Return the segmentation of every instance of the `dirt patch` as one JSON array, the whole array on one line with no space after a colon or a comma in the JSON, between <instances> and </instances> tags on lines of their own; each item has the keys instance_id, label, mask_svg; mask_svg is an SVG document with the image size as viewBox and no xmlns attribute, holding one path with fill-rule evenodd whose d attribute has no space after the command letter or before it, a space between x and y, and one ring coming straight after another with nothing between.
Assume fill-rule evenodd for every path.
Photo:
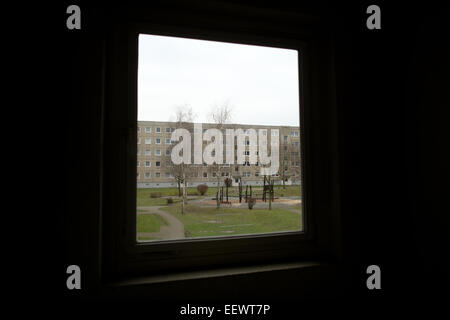
<instances>
[{"instance_id":1,"label":"dirt patch","mask_svg":"<svg viewBox=\"0 0 450 320\"><path fill-rule=\"evenodd\" d=\"M302 203L300 199L275 199L271 202L273 203L277 203L290 205L294 205ZM246 203L245 202L244 198L240 204L238 199L232 199L234 200L229 200L227 204L233 206L237 206L241 204ZM205 200L200 203L207 205L215 205L217 204L216 200ZM256 203L268 203L269 201L264 202L263 200L257 198Z\"/></svg>"}]
</instances>

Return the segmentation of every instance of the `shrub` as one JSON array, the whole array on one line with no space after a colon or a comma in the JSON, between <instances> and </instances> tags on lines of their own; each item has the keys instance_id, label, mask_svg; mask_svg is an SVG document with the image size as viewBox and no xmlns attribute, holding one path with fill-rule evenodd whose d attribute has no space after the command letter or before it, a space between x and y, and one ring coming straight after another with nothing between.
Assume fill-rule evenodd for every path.
<instances>
[{"instance_id":1,"label":"shrub","mask_svg":"<svg viewBox=\"0 0 450 320\"><path fill-rule=\"evenodd\" d=\"M161 196L161 192L154 192L150 193L150 198L160 198Z\"/></svg>"},{"instance_id":2,"label":"shrub","mask_svg":"<svg viewBox=\"0 0 450 320\"><path fill-rule=\"evenodd\" d=\"M198 193L199 191L201 195L203 195L207 192L208 188L209 187L205 184L201 184L197 186Z\"/></svg>"},{"instance_id":3,"label":"shrub","mask_svg":"<svg viewBox=\"0 0 450 320\"><path fill-rule=\"evenodd\" d=\"M224 181L225 186L227 187L231 187L232 185L232 179L230 178L225 178Z\"/></svg>"},{"instance_id":4,"label":"shrub","mask_svg":"<svg viewBox=\"0 0 450 320\"><path fill-rule=\"evenodd\" d=\"M248 205L249 209L252 209L256 202L256 199L254 198L248 198Z\"/></svg>"},{"instance_id":5,"label":"shrub","mask_svg":"<svg viewBox=\"0 0 450 320\"><path fill-rule=\"evenodd\" d=\"M167 204L173 204L174 202L174 200L170 197L168 198L167 199Z\"/></svg>"}]
</instances>

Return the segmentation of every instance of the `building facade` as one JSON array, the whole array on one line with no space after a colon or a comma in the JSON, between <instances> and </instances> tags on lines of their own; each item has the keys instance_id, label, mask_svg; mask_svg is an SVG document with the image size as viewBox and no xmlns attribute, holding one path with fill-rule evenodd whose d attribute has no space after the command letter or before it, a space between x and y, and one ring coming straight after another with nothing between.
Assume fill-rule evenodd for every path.
<instances>
[{"instance_id":1,"label":"building facade","mask_svg":"<svg viewBox=\"0 0 450 320\"><path fill-rule=\"evenodd\" d=\"M249 158L250 154L250 143L248 139L244 141L243 146L239 149L236 139L232 147L226 144L225 129L241 129L245 132L251 129L267 131L268 144L267 149L269 154L271 139L279 139L279 166L277 172L272 175L276 184L300 184L300 132L299 127L289 126L274 126L231 124L221 125L219 129L217 124L209 123L202 123L201 126L204 133L207 129L216 128L223 132L223 158L225 163L227 148L234 148L234 160L232 164L215 165L199 164L191 164L183 166L182 170L186 179L188 186L196 186L200 184L206 184L210 186L217 186L219 178L223 186L223 180L228 177L232 179L233 185L237 185L241 179L243 185L262 185L264 178L261 174L261 165L258 161L254 164L250 164ZM137 133L137 168L136 172L137 188L144 188L172 187L177 186L177 179L180 175L180 165L174 165L171 159L171 150L177 142L172 141L171 136L176 129L181 128L188 130L193 135L195 128L193 123L162 122L154 121L139 121ZM237 151L243 152L244 161L238 163ZM203 141L203 150L211 142ZM276 130L271 129L278 129L278 135Z\"/></svg>"}]
</instances>

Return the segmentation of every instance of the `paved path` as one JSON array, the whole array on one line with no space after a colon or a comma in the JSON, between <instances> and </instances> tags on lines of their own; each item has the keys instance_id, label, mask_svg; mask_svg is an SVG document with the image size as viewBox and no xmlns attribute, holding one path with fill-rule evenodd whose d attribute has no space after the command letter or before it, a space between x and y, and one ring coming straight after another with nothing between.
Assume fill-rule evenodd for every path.
<instances>
[{"instance_id":1,"label":"paved path","mask_svg":"<svg viewBox=\"0 0 450 320\"><path fill-rule=\"evenodd\" d=\"M185 232L183 223L175 217L168 213L164 211L160 210L161 206L152 206L148 207L139 207L138 210L144 210L144 212L138 212L138 214L157 214L161 216L169 225L161 225L159 232L153 232L139 233L138 236L142 236L165 240L172 239L180 239L185 238Z\"/></svg>"}]
</instances>

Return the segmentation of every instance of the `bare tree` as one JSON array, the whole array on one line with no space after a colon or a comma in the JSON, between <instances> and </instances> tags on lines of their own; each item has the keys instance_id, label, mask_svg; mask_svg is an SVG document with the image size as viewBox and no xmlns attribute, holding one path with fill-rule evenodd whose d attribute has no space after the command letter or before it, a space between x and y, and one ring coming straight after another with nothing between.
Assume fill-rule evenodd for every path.
<instances>
[{"instance_id":1,"label":"bare tree","mask_svg":"<svg viewBox=\"0 0 450 320\"><path fill-rule=\"evenodd\" d=\"M293 183L295 184L300 181L301 177L301 173L300 166L296 167L291 167L291 174L290 178L292 182Z\"/></svg>"},{"instance_id":2,"label":"bare tree","mask_svg":"<svg viewBox=\"0 0 450 320\"><path fill-rule=\"evenodd\" d=\"M180 106L175 107L175 111L173 116L170 117L169 121L177 123L177 127L179 128L183 128L188 124L192 124L194 120L197 116L189 105L185 104Z\"/></svg>"},{"instance_id":3,"label":"bare tree","mask_svg":"<svg viewBox=\"0 0 450 320\"><path fill-rule=\"evenodd\" d=\"M299 168L300 152L299 154L300 149L299 145L294 145L295 142L288 142L287 140L283 140L280 145L281 146L280 153L280 164L278 172L279 176L282 181L283 189L285 189L285 183L287 179L291 179L292 182L299 180L300 172Z\"/></svg>"},{"instance_id":4,"label":"bare tree","mask_svg":"<svg viewBox=\"0 0 450 320\"><path fill-rule=\"evenodd\" d=\"M233 110L231 106L227 102L219 106L214 106L209 115L209 118L214 122L215 128L223 133L224 129L231 123ZM210 167L211 172L216 175L217 181L217 190L218 190L216 199L217 207L218 208L220 207L220 203L219 194L221 186L221 179L226 177L222 177L222 172L229 172L228 176L231 177L231 166L227 166L214 162ZM224 154L221 155L224 156Z\"/></svg>"},{"instance_id":5,"label":"bare tree","mask_svg":"<svg viewBox=\"0 0 450 320\"><path fill-rule=\"evenodd\" d=\"M285 183L286 179L289 179L291 175L289 170L291 155L291 149L289 144L286 140L281 143L280 156L280 164L278 172L281 179L282 179L282 184L284 190L285 188Z\"/></svg>"},{"instance_id":6,"label":"bare tree","mask_svg":"<svg viewBox=\"0 0 450 320\"><path fill-rule=\"evenodd\" d=\"M267 197L267 193L269 193L269 210L272 210L272 202L274 195L274 188L273 190L274 179L272 175L264 175L264 190L263 188L264 198L266 201ZM263 165L263 167L266 167L266 165Z\"/></svg>"},{"instance_id":7,"label":"bare tree","mask_svg":"<svg viewBox=\"0 0 450 320\"><path fill-rule=\"evenodd\" d=\"M231 123L232 119L233 109L229 104L227 101L226 103L225 103L221 105L216 105L212 108L210 112L209 117L216 125L217 126L218 125L222 126L222 128L216 128L221 129L223 128L224 125Z\"/></svg>"},{"instance_id":8,"label":"bare tree","mask_svg":"<svg viewBox=\"0 0 450 320\"><path fill-rule=\"evenodd\" d=\"M193 172L197 169L194 165L182 163L178 164L174 164L171 160L170 169L172 175L177 183L179 195L182 197L182 204L181 211L183 215L185 210L185 205L187 202L187 185L189 178L193 177ZM175 111L174 118L170 119L175 123L176 129L181 128L186 129L191 132L193 131L193 121L196 116L193 111L191 107L185 105L183 106L178 106ZM174 147L171 145L170 150Z\"/></svg>"}]
</instances>

